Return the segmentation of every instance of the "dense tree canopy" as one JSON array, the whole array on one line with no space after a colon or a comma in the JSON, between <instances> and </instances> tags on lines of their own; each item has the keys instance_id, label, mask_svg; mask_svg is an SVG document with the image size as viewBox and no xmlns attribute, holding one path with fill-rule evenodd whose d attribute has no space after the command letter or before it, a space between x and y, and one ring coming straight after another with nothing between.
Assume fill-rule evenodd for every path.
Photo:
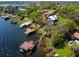
<instances>
[{"instance_id":1,"label":"dense tree canopy","mask_svg":"<svg viewBox=\"0 0 79 59\"><path fill-rule=\"evenodd\" d=\"M38 46L39 49L38 49L41 53L42 54L46 56L46 53L49 53L51 48L52 48L52 44L50 40L48 39L50 38L44 37L40 38L42 39Z\"/></svg>"}]
</instances>

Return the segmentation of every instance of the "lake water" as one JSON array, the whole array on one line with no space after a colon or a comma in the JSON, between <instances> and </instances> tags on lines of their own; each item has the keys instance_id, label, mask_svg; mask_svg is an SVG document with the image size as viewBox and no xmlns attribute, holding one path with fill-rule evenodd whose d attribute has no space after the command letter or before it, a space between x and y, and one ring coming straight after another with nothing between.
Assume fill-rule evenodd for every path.
<instances>
[{"instance_id":1,"label":"lake water","mask_svg":"<svg viewBox=\"0 0 79 59\"><path fill-rule=\"evenodd\" d=\"M30 4L15 4L17 3L9 4L11 3L7 4L6 3L4 4L0 4L0 6L28 6Z\"/></svg>"},{"instance_id":2,"label":"lake water","mask_svg":"<svg viewBox=\"0 0 79 59\"><path fill-rule=\"evenodd\" d=\"M22 55L19 51L19 47L21 43L22 45L23 41L30 40L34 40L35 41L36 40L35 35L30 36L26 36L24 33L24 29L20 29L18 25L14 24L10 24L10 22L5 20L1 18L0 19L0 57L5 57L9 56L14 57L19 57L20 56L21 58ZM35 56L36 56L36 54L32 55Z\"/></svg>"}]
</instances>

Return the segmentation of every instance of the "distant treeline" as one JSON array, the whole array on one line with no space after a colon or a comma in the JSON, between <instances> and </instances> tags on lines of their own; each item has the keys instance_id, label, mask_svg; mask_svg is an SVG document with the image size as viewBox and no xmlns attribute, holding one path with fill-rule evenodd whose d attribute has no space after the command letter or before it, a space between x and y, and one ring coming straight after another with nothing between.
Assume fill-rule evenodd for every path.
<instances>
[{"instance_id":1,"label":"distant treeline","mask_svg":"<svg viewBox=\"0 0 79 59\"><path fill-rule=\"evenodd\" d=\"M15 4L13 3L20 4L33 4L37 3L44 4L55 4L53 3L57 4L55 3L62 5L60 4L64 4L68 3L66 4L70 3L74 3L79 4L79 1L0 1L0 4Z\"/></svg>"}]
</instances>

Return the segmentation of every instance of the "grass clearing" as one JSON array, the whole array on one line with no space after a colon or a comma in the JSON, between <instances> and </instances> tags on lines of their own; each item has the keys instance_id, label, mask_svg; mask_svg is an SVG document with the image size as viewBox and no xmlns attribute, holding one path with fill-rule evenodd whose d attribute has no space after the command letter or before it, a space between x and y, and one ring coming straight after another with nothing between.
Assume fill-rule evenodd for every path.
<instances>
[{"instance_id":1,"label":"grass clearing","mask_svg":"<svg viewBox=\"0 0 79 59\"><path fill-rule=\"evenodd\" d=\"M72 49L70 48L72 47L67 44L62 44L57 46L56 45L57 55L58 53L60 57L69 57L73 56L74 53Z\"/></svg>"}]
</instances>

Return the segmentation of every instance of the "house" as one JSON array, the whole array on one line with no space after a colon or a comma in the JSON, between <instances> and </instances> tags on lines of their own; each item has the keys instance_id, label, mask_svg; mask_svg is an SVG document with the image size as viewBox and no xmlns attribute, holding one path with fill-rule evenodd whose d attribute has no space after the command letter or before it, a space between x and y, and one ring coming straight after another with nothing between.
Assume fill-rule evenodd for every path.
<instances>
[{"instance_id":1,"label":"house","mask_svg":"<svg viewBox=\"0 0 79 59\"><path fill-rule=\"evenodd\" d=\"M26 50L27 52L28 49L32 49L34 46L33 41L27 41L23 42L20 46L20 48Z\"/></svg>"},{"instance_id":2,"label":"house","mask_svg":"<svg viewBox=\"0 0 79 59\"><path fill-rule=\"evenodd\" d=\"M34 42L35 41L27 41L23 42L20 46L20 51L19 49L20 52L25 54L29 56L32 52L32 49L35 47Z\"/></svg>"},{"instance_id":3,"label":"house","mask_svg":"<svg viewBox=\"0 0 79 59\"><path fill-rule=\"evenodd\" d=\"M21 49L19 50L23 55L24 56L28 55L26 56L28 56L35 52L37 48L37 44L40 42L37 41L35 42L31 40L30 41L26 41L21 44L19 48Z\"/></svg>"},{"instance_id":4,"label":"house","mask_svg":"<svg viewBox=\"0 0 79 59\"><path fill-rule=\"evenodd\" d=\"M75 40L79 40L79 32L75 32L73 35L73 37Z\"/></svg>"},{"instance_id":5,"label":"house","mask_svg":"<svg viewBox=\"0 0 79 59\"><path fill-rule=\"evenodd\" d=\"M50 16L49 16L46 22L49 24L55 24L53 23L57 20L57 16L56 15L52 15Z\"/></svg>"}]
</instances>

